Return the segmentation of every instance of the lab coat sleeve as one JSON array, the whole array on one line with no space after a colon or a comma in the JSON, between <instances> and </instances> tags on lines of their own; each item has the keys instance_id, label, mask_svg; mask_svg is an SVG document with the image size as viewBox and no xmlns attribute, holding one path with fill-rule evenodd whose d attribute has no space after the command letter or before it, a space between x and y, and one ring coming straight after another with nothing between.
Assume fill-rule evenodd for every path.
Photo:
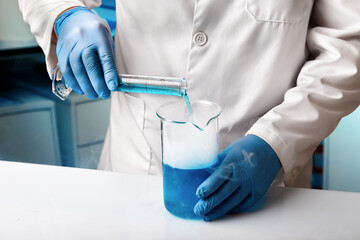
<instances>
[{"instance_id":1,"label":"lab coat sleeve","mask_svg":"<svg viewBox=\"0 0 360 240\"><path fill-rule=\"evenodd\" d=\"M54 23L58 15L65 10L72 7L77 6L84 6L90 9L101 5L101 0L18 0L20 10L22 13L25 22L29 24L31 32L35 35L36 40L43 51L45 55L46 59L47 69L50 77L51 71L57 63L56 48L56 41L54 41L53 30Z\"/></svg>"},{"instance_id":2,"label":"lab coat sleeve","mask_svg":"<svg viewBox=\"0 0 360 240\"><path fill-rule=\"evenodd\" d=\"M309 28L307 40L308 48L313 58L305 63L298 76L296 87L292 88L286 92L283 102L271 110L258 120L247 133L257 135L265 140L273 147L280 159L285 173L284 183L289 186L302 185L296 179L312 159L312 154L321 141L325 138L335 129L341 118L355 110L360 103L360 0L339 0L335 1L321 0L314 0L312 18L313 26Z\"/></svg>"}]
</instances>

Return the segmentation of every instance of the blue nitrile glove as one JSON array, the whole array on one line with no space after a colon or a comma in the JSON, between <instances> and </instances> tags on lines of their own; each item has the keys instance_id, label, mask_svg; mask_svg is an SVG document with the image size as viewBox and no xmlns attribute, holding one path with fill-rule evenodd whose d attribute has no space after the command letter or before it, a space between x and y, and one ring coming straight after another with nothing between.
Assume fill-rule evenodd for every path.
<instances>
[{"instance_id":1,"label":"blue nitrile glove","mask_svg":"<svg viewBox=\"0 0 360 240\"><path fill-rule=\"evenodd\" d=\"M196 194L200 199L193 209L196 215L203 216L205 221L211 221L219 218L223 216L227 213L234 213L244 211L252 207L264 196L281 167L281 164L274 150L262 139L254 135L247 135L232 144L219 154L220 164L215 170L197 189Z\"/></svg>"},{"instance_id":2,"label":"blue nitrile glove","mask_svg":"<svg viewBox=\"0 0 360 240\"><path fill-rule=\"evenodd\" d=\"M55 28L58 38L56 49L60 69L66 84L75 91L80 94L86 94L90 99L94 99L99 96L103 98L108 98L110 94L110 90L115 90L118 85L118 76L114 60L113 40L110 30L106 22L88 9L84 7L76 7L65 12L56 19Z\"/></svg>"}]
</instances>

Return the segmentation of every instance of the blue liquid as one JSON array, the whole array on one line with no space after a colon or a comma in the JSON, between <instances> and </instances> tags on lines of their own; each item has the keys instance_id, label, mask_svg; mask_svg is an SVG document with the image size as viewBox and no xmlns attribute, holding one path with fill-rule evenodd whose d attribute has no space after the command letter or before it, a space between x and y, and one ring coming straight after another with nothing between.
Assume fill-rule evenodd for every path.
<instances>
[{"instance_id":1,"label":"blue liquid","mask_svg":"<svg viewBox=\"0 0 360 240\"><path fill-rule=\"evenodd\" d=\"M195 205L199 200L195 194L198 187L206 178L210 176L214 166L206 168L198 169L182 169L174 168L166 164L163 164L163 177L164 199L164 203L167 210L171 213L177 216L182 218L193 219L201 219L201 217L195 215L193 210Z\"/></svg>"},{"instance_id":2,"label":"blue liquid","mask_svg":"<svg viewBox=\"0 0 360 240\"><path fill-rule=\"evenodd\" d=\"M127 85L123 84L125 85L121 85L115 90L118 91L125 92L144 93L152 94L167 95L179 96L181 97L185 95L186 93L186 91L185 90L181 90L170 88L162 87L164 88L159 88L148 86L135 86Z\"/></svg>"},{"instance_id":3,"label":"blue liquid","mask_svg":"<svg viewBox=\"0 0 360 240\"><path fill-rule=\"evenodd\" d=\"M186 94L182 95L182 97L185 102L187 106L189 116L188 114L188 116L190 120L190 122L193 122L193 114L191 106L190 100L187 94L185 93Z\"/></svg>"}]
</instances>

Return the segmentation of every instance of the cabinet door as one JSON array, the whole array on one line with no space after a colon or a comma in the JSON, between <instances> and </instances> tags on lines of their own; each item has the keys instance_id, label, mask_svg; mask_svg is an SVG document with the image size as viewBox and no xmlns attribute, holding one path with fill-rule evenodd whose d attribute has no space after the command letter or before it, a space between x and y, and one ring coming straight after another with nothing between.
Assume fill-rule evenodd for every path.
<instances>
[{"instance_id":1,"label":"cabinet door","mask_svg":"<svg viewBox=\"0 0 360 240\"><path fill-rule=\"evenodd\" d=\"M34 163L61 165L60 161L55 129L54 122L50 109L43 109L45 110L31 111L25 111L13 114L0 114L0 159L12 161L16 161Z\"/></svg>"},{"instance_id":2,"label":"cabinet door","mask_svg":"<svg viewBox=\"0 0 360 240\"><path fill-rule=\"evenodd\" d=\"M110 100L101 100L97 101L93 101L79 104L76 105L76 112L77 116L76 121L77 137L78 135L77 143L80 147L82 145L93 144L98 143L104 141L109 121L110 109Z\"/></svg>"},{"instance_id":3,"label":"cabinet door","mask_svg":"<svg viewBox=\"0 0 360 240\"><path fill-rule=\"evenodd\" d=\"M335 131L325 140L324 173L324 185L325 189L334 190L349 191L360 192L360 107L355 112L342 119Z\"/></svg>"}]
</instances>

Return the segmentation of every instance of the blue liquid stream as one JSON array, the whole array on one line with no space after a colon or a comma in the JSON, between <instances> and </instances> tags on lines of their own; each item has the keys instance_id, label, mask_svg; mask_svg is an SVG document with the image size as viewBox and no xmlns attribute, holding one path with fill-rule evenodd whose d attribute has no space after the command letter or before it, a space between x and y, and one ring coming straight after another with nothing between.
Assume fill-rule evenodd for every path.
<instances>
[{"instance_id":1,"label":"blue liquid stream","mask_svg":"<svg viewBox=\"0 0 360 240\"><path fill-rule=\"evenodd\" d=\"M196 169L184 169L174 168L166 164L163 164L163 178L164 198L164 202L165 206L168 211L176 216L183 218L190 219L201 219L201 217L195 214L193 210L195 205L199 200L195 194L198 187L205 179L209 177L212 172L215 165L206 168Z\"/></svg>"},{"instance_id":2,"label":"blue liquid stream","mask_svg":"<svg viewBox=\"0 0 360 240\"><path fill-rule=\"evenodd\" d=\"M186 94L182 95L182 97L186 104L187 105L188 113L189 114L188 117L191 123L192 121L193 123L193 114L191 106L190 100L187 94L185 93Z\"/></svg>"},{"instance_id":3,"label":"blue liquid stream","mask_svg":"<svg viewBox=\"0 0 360 240\"><path fill-rule=\"evenodd\" d=\"M188 110L190 122L192 122L192 116L193 114L190 101L185 89L183 90L176 89L172 88L165 88L167 87L158 88L150 86L146 86L128 85L122 84L124 85L120 85L117 91L127 92L142 93L152 94L165 95L169 95L182 97L186 104Z\"/></svg>"}]
</instances>

